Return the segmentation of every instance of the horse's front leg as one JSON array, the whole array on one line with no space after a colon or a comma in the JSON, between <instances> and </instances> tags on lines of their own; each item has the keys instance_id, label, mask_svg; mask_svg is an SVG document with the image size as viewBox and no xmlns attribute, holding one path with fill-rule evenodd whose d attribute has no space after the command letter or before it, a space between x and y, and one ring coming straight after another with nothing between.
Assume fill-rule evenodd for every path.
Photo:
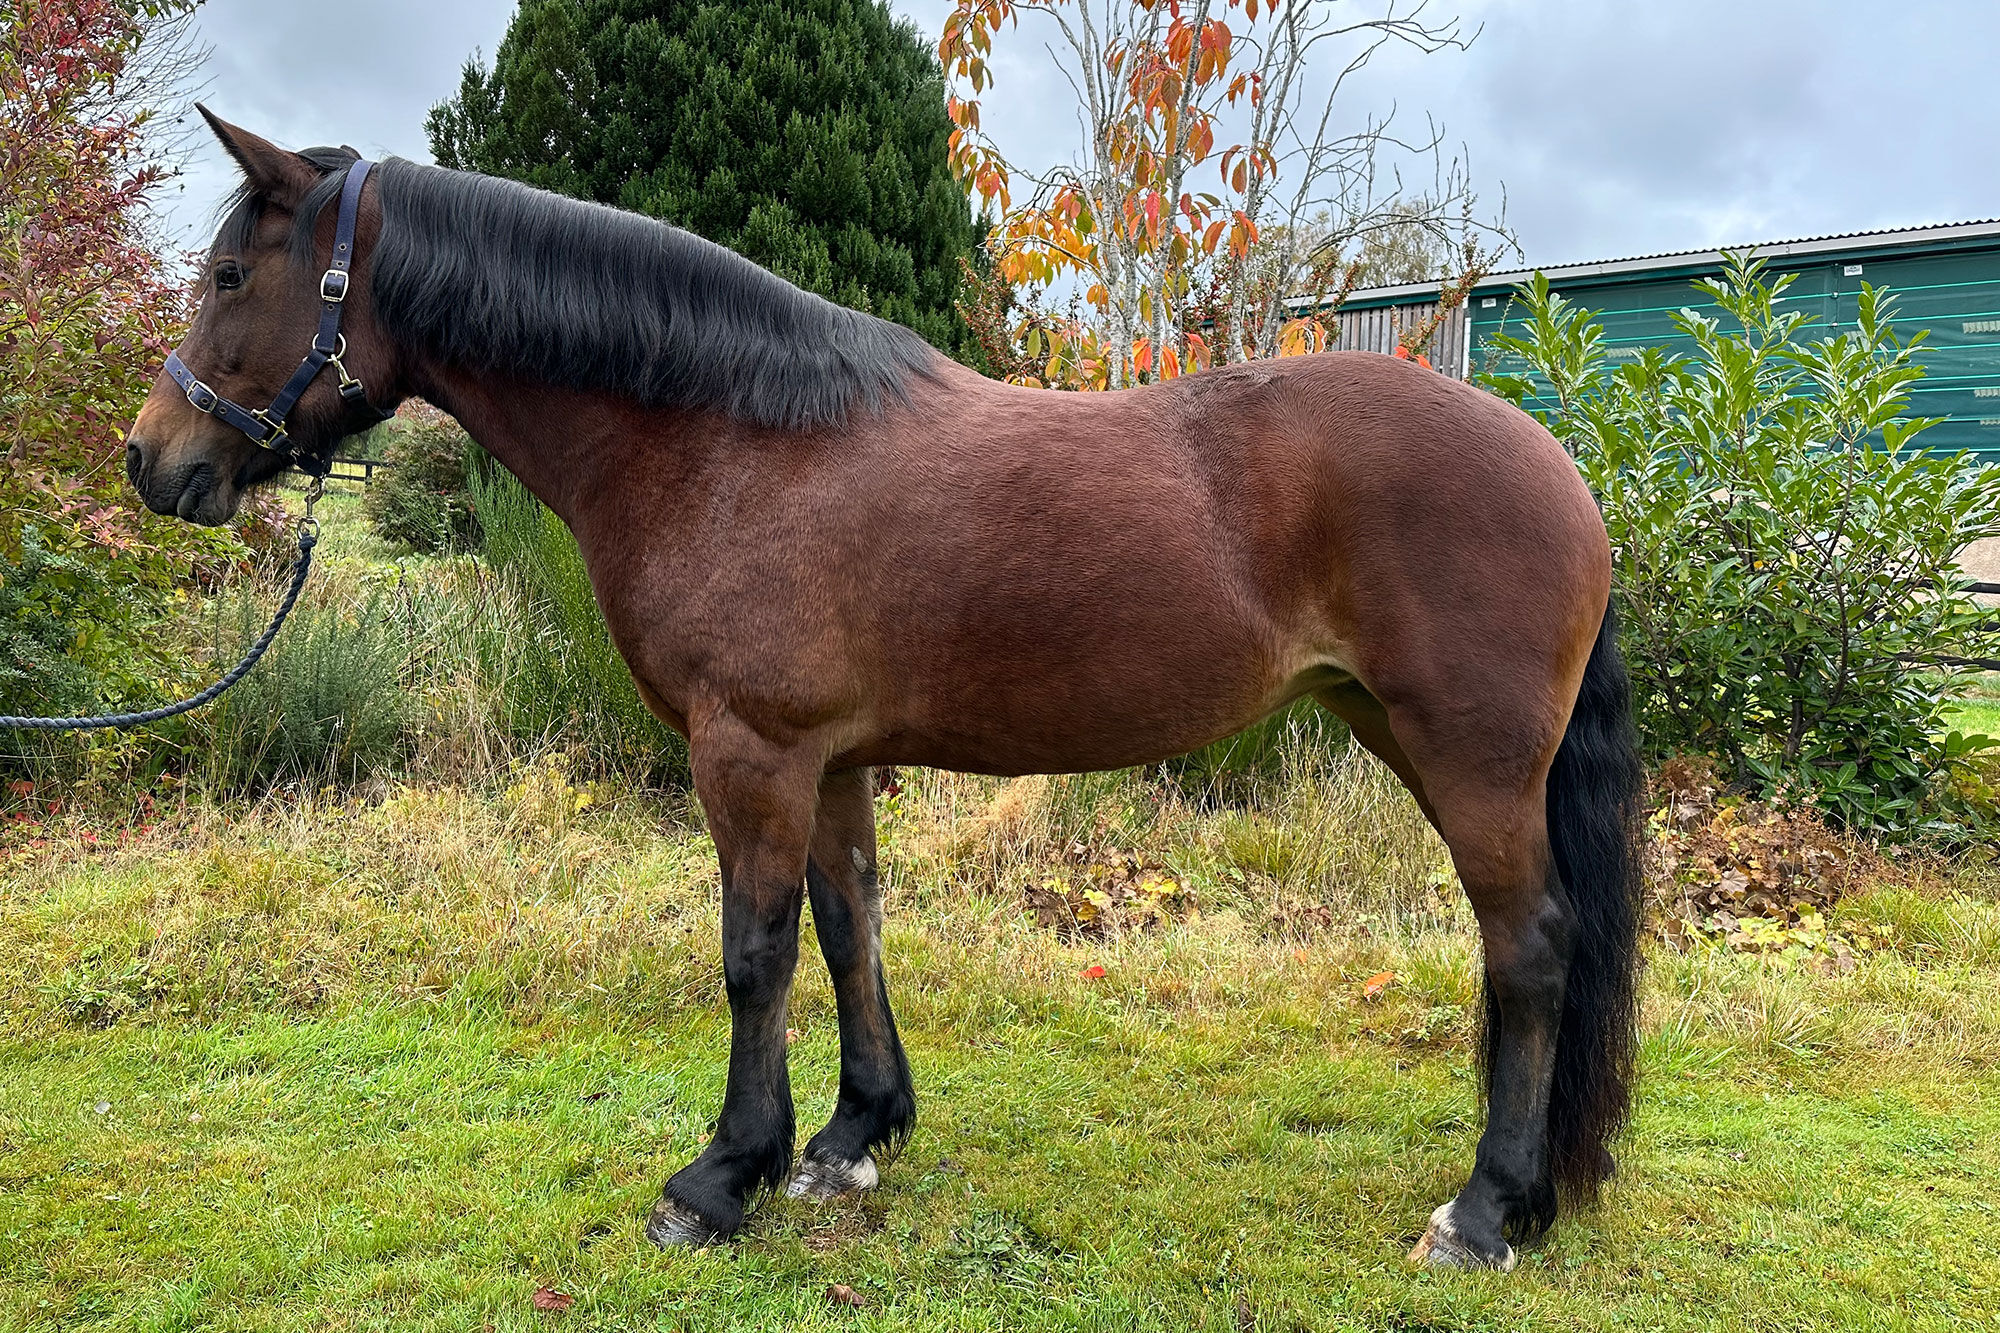
<instances>
[{"instance_id":1,"label":"horse's front leg","mask_svg":"<svg viewBox=\"0 0 2000 1333\"><path fill-rule=\"evenodd\" d=\"M722 873L723 975L733 1024L724 1104L712 1138L699 1157L669 1179L645 1229L655 1244L703 1244L736 1231L753 1196L783 1187L791 1168L795 1122L786 1059L786 1007L796 963L805 867L821 767L817 750L774 744L737 720L725 716L695 728L691 740L695 782L716 844Z\"/></svg>"},{"instance_id":2,"label":"horse's front leg","mask_svg":"<svg viewBox=\"0 0 2000 1333\"><path fill-rule=\"evenodd\" d=\"M822 1197L872 1188L878 1181L876 1151L895 1152L914 1121L914 1098L910 1070L899 1039L884 981L881 952L881 890L877 874L872 771L861 767L828 774L821 784L818 812L806 874L816 933L833 982L839 1020L841 1061L838 1103L830 1122L809 1141L790 1189L794 1196Z\"/></svg>"}]
</instances>

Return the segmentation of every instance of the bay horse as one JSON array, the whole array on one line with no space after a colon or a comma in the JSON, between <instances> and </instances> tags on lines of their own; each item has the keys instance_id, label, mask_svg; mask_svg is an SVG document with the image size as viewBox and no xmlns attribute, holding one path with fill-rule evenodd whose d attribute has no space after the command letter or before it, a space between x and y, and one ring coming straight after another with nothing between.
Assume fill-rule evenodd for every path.
<instances>
[{"instance_id":1,"label":"bay horse","mask_svg":"<svg viewBox=\"0 0 2000 1333\"><path fill-rule=\"evenodd\" d=\"M659 222L490 178L389 159L367 174L349 148L290 151L208 116L244 176L209 252L199 311L174 360L129 434L128 475L151 509L209 525L228 521L245 491L293 464L323 464L337 441L417 394L451 414L575 533L605 619L647 706L684 736L722 870L722 968L732 1027L721 1116L700 1155L666 1181L645 1232L662 1246L730 1236L762 1190L821 1196L868 1189L914 1124L914 1090L884 981L871 767L913 764L1007 776L1148 765L1227 736L1311 694L1407 785L1450 850L1484 944L1484 1128L1467 1185L1435 1211L1412 1256L1438 1266L1507 1268L1564 1203L1591 1199L1614 1166L1607 1145L1628 1116L1635 1052L1640 772L1610 598L1611 557L1600 513L1564 449L1529 416L1477 389L1385 355L1336 352L1228 366L1122 392L1073 394L1006 386L953 363L906 329L819 299L711 243ZM806 900L837 998L840 1058L837 1108L794 1165L785 1017ZM221 408L279 393L307 336L336 300L340 377L313 380L264 442ZM334 203L352 177L351 250L335 255Z\"/></svg>"}]
</instances>

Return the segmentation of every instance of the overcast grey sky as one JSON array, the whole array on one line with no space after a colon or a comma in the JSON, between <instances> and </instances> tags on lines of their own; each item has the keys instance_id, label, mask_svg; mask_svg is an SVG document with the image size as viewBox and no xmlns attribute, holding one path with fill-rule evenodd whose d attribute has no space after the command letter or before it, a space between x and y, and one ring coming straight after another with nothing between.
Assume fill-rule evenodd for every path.
<instances>
[{"instance_id":1,"label":"overcast grey sky","mask_svg":"<svg viewBox=\"0 0 2000 1333\"><path fill-rule=\"evenodd\" d=\"M1433 0L1432 14L1459 13L1484 31L1469 51L1421 57L1385 54L1344 97L1357 115L1391 107L1419 123L1428 111L1469 151L1478 185L1496 202L1504 184L1510 217L1531 262L1545 264L2000 215L2000 99L1991 95L2000 40L2000 4L1990 0L1675 0L1646 4L1593 0ZM205 99L222 116L291 146L333 142L427 161L424 113L455 89L463 60L477 48L491 55L514 7L508 0L206 0L198 30L213 50ZM1024 163L1067 156L1077 139L1071 97L1036 45L1024 40L1009 47L985 104L985 125ZM232 181L218 149L204 141L166 214L184 244L205 243L210 210ZM928 36L934 36L949 0L890 0Z\"/></svg>"}]
</instances>

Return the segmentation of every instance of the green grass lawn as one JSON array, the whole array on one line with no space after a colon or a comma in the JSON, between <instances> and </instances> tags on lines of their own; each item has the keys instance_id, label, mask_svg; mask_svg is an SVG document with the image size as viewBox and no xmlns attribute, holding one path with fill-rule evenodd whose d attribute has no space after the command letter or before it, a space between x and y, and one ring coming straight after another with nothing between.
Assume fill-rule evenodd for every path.
<instances>
[{"instance_id":1,"label":"green grass lawn","mask_svg":"<svg viewBox=\"0 0 2000 1333\"><path fill-rule=\"evenodd\" d=\"M2000 673L1982 673L1959 679L1954 688L1959 697L1951 702L1950 719L1953 725L1968 733L1982 733L2000 738Z\"/></svg>"},{"instance_id":2,"label":"green grass lawn","mask_svg":"<svg viewBox=\"0 0 2000 1333\"><path fill-rule=\"evenodd\" d=\"M1598 1210L1569 1217L1508 1276L1432 1274L1403 1258L1431 1210L1468 1170L1481 1114L1470 1069L1475 946L1461 914L1276 936L1245 901L1119 941L1063 941L1025 916L1004 884L949 886L908 871L893 887L888 965L922 1103L917 1133L876 1194L854 1203L765 1205L736 1242L693 1253L657 1253L639 1230L661 1180L694 1153L719 1104L725 1043L708 844L685 815L622 803L580 812L521 786L504 796L392 791L369 803L196 817L108 851L60 831L0 866L0 1329L1219 1329L1953 1329L2000 1324L2000 918L1991 881L1969 876L1854 896L1844 911L1881 926L1894 943L1844 976L1726 953L1656 949L1647 984L1646 1080L1620 1177ZM838 1063L831 996L809 946L794 1010L793 1070L804 1138L830 1112ZM939 852L901 815L888 842L918 868ZM543 1284L575 1297L564 1314L532 1308ZM1398 979L1373 1001L1360 982L1386 968ZM858 1310L827 1302L833 1282L866 1298Z\"/></svg>"},{"instance_id":3,"label":"green grass lawn","mask_svg":"<svg viewBox=\"0 0 2000 1333\"><path fill-rule=\"evenodd\" d=\"M2000 738L2000 699L1984 698L1974 698L1959 701L1954 704L1951 717L1952 724L1968 734L1978 733Z\"/></svg>"},{"instance_id":4,"label":"green grass lawn","mask_svg":"<svg viewBox=\"0 0 2000 1333\"><path fill-rule=\"evenodd\" d=\"M1266 996L1220 1022L1177 1025L1116 993L1039 998L1031 1015L966 1031L923 1004L910 1043L925 1095L921 1129L879 1193L856 1205L767 1206L737 1243L692 1254L655 1252L638 1231L659 1182L691 1153L718 1101L722 1014L653 1029L577 1019L523 1026L493 1015L356 1008L303 1021L253 1019L219 1028L122 1031L0 1047L6 1191L0 1207L7 1322L26 1328L525 1328L545 1325L530 1296L543 1283L577 1297L568 1321L589 1328L1514 1328L1958 1328L1998 1311L2000 1089L1990 1075L1895 1076L1837 1061L1738 1062L1724 1049L1648 1050L1654 1068L1620 1183L1598 1213L1568 1221L1510 1277L1442 1275L1412 1269L1401 1254L1468 1161L1478 1117L1461 1050L1415 1056L1352 1036L1326 1009ZM830 1110L835 1054L830 1026L801 1039L794 1068L805 1116ZM840 1281L869 1299L859 1312L830 1306L823 1293Z\"/></svg>"}]
</instances>

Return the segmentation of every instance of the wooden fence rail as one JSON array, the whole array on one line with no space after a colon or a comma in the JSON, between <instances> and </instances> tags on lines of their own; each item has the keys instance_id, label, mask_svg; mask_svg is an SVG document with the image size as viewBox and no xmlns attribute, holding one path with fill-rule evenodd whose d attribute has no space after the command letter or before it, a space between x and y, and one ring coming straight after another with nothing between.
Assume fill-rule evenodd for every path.
<instances>
[{"instance_id":1,"label":"wooden fence rail","mask_svg":"<svg viewBox=\"0 0 2000 1333\"><path fill-rule=\"evenodd\" d=\"M331 468L327 475L329 480L357 481L365 485L369 484L378 470L390 470L397 465L387 461L335 456L331 461ZM342 471L343 467L351 470Z\"/></svg>"}]
</instances>

